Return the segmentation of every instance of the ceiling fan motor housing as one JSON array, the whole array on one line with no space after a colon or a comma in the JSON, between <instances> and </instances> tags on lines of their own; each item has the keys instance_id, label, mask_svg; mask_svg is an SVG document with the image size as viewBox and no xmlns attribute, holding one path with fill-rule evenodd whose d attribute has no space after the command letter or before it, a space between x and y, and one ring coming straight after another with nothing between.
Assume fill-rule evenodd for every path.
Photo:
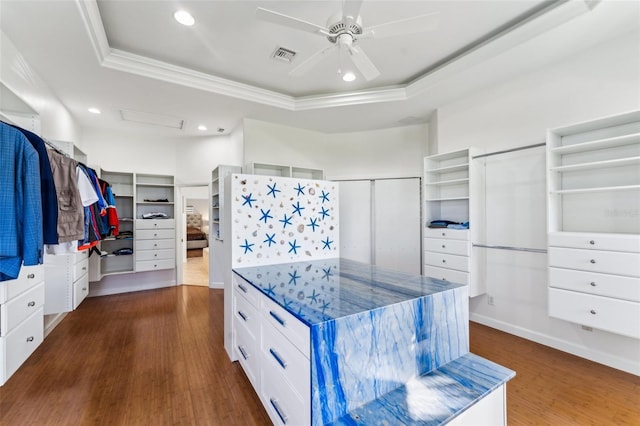
<instances>
[{"instance_id":1,"label":"ceiling fan motor housing","mask_svg":"<svg viewBox=\"0 0 640 426\"><path fill-rule=\"evenodd\" d=\"M341 12L337 12L328 19L327 25L330 35L326 37L331 43L335 43L339 41L340 46L346 43L351 44L356 41L358 35L362 34L362 20L360 16L354 19L352 16L343 17ZM346 41L346 37L339 37L342 35L348 35L350 40L349 42Z\"/></svg>"}]
</instances>

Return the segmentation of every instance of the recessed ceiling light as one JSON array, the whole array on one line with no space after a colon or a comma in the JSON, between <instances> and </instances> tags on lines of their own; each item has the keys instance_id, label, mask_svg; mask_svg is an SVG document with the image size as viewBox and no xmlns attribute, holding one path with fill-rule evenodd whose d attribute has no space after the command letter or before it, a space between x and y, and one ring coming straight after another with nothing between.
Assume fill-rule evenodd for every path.
<instances>
[{"instance_id":1,"label":"recessed ceiling light","mask_svg":"<svg viewBox=\"0 0 640 426\"><path fill-rule=\"evenodd\" d=\"M204 125L198 125L197 129L201 131L206 131L207 129L208 128Z\"/></svg>"},{"instance_id":2,"label":"recessed ceiling light","mask_svg":"<svg viewBox=\"0 0 640 426\"><path fill-rule=\"evenodd\" d=\"M356 78L355 74L351 72L347 72L343 74L342 79L346 82L350 82L355 80Z\"/></svg>"},{"instance_id":3,"label":"recessed ceiling light","mask_svg":"<svg viewBox=\"0 0 640 426\"><path fill-rule=\"evenodd\" d=\"M101 112L98 108L92 107L88 109L89 112L95 114L100 114Z\"/></svg>"},{"instance_id":4,"label":"recessed ceiling light","mask_svg":"<svg viewBox=\"0 0 640 426\"><path fill-rule=\"evenodd\" d=\"M188 12L184 10L179 10L174 13L174 17L176 21L183 25L188 26L193 26L195 22L195 20L192 15Z\"/></svg>"}]
</instances>

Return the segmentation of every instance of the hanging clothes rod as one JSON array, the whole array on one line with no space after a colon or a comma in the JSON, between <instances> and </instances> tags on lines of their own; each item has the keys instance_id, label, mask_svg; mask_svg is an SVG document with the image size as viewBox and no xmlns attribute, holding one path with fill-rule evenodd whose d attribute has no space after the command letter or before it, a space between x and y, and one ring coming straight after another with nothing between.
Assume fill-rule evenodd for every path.
<instances>
[{"instance_id":1,"label":"hanging clothes rod","mask_svg":"<svg viewBox=\"0 0 640 426\"><path fill-rule=\"evenodd\" d=\"M518 147L506 150L498 151L490 153L482 154L472 157L472 159L476 159L490 156L509 153L522 150L529 149L546 146L545 142L541 143L535 144L519 147Z\"/></svg>"},{"instance_id":2,"label":"hanging clothes rod","mask_svg":"<svg viewBox=\"0 0 640 426\"><path fill-rule=\"evenodd\" d=\"M496 249L514 251L518 251L538 253L547 253L546 249L525 248L519 247L506 246L494 245L474 244L471 246L476 247L492 249Z\"/></svg>"}]
</instances>

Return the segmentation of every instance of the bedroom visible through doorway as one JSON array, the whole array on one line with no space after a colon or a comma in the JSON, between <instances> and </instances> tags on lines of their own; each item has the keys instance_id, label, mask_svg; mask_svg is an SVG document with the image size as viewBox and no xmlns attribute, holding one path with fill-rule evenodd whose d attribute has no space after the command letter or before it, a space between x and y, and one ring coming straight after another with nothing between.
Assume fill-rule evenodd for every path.
<instances>
[{"instance_id":1,"label":"bedroom visible through doorway","mask_svg":"<svg viewBox=\"0 0 640 426\"><path fill-rule=\"evenodd\" d=\"M208 186L191 186L181 188L181 195L183 208L182 223L183 231L182 259L183 263L181 284L190 285L209 286L209 223Z\"/></svg>"}]
</instances>

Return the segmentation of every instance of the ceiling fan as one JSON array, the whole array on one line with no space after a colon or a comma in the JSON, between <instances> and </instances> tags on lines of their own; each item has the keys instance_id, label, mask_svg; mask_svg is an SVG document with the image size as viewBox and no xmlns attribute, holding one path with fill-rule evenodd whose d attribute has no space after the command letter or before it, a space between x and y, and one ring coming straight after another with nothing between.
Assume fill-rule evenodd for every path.
<instances>
[{"instance_id":1,"label":"ceiling fan","mask_svg":"<svg viewBox=\"0 0 640 426\"><path fill-rule=\"evenodd\" d=\"M425 14L368 27L363 27L360 11L363 0L344 0L342 10L329 17L326 27L260 7L256 11L257 18L276 24L325 37L331 44L315 53L290 71L290 75L302 75L315 66L330 53L335 50L345 50L349 55L355 66L368 82L380 76L380 72L369 58L357 44L359 39L393 37L435 30L438 25L437 12Z\"/></svg>"}]
</instances>

